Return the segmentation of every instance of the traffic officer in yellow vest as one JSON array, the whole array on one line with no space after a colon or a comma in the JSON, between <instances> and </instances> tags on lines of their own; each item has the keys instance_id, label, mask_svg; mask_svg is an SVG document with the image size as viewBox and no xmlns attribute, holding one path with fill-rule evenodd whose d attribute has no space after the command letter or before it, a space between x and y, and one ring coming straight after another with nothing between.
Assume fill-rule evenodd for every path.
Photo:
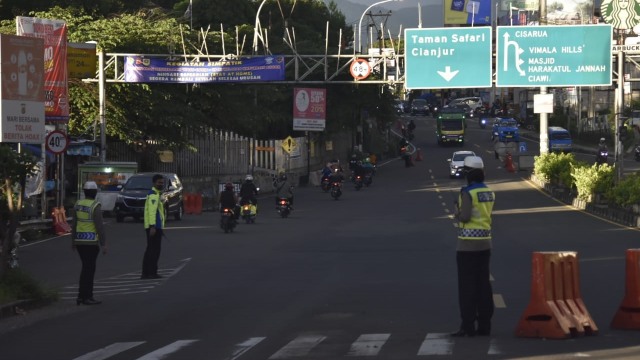
<instances>
[{"instance_id":1,"label":"traffic officer in yellow vest","mask_svg":"<svg viewBox=\"0 0 640 360\"><path fill-rule=\"evenodd\" d=\"M83 186L83 190L85 198L76 202L74 206L74 212L71 235L72 241L72 248L78 252L82 263L82 267L79 282L79 288L77 300L77 305L94 305L99 304L102 302L94 299L93 294L94 277L96 268L96 261L101 247L103 254L107 254L106 237L103 222L101 205L96 199L98 188L97 184L93 181L87 181Z\"/></svg>"},{"instance_id":2,"label":"traffic officer in yellow vest","mask_svg":"<svg viewBox=\"0 0 640 360\"><path fill-rule=\"evenodd\" d=\"M450 336L489 336L491 331L491 320L494 310L493 294L490 279L490 259L492 243L491 225L495 194L484 184L485 178L483 159L477 156L470 156L465 159L464 163L468 185L461 189L456 206L455 217L458 221L458 236L456 257L458 276L458 289L459 305L462 321L459 330Z\"/></svg>"},{"instance_id":3,"label":"traffic officer in yellow vest","mask_svg":"<svg viewBox=\"0 0 640 360\"><path fill-rule=\"evenodd\" d=\"M158 265L161 249L161 242L165 220L165 215L164 206L161 200L161 193L165 186L164 178L161 174L157 174L152 177L153 186L146 198L144 210L144 225L146 233L147 242L147 246L144 254L142 268L141 279L155 279L163 277L158 274Z\"/></svg>"}]
</instances>

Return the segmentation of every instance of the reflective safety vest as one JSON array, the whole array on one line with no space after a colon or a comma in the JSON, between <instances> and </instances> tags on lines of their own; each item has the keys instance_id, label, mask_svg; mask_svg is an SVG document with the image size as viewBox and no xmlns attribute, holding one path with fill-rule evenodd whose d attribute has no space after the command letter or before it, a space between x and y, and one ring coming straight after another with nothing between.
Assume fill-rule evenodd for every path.
<instances>
[{"instance_id":1,"label":"reflective safety vest","mask_svg":"<svg viewBox=\"0 0 640 360\"><path fill-rule=\"evenodd\" d=\"M99 240L95 224L93 218L94 209L101 203L93 199L84 199L76 202L74 206L76 221L76 235L72 242L76 245L98 245Z\"/></svg>"},{"instance_id":2,"label":"reflective safety vest","mask_svg":"<svg viewBox=\"0 0 640 360\"><path fill-rule=\"evenodd\" d=\"M470 221L465 223L459 222L458 238L461 240L489 240L492 238L491 231L491 215L495 200L495 194L485 185L481 183L479 184L473 184L461 190L470 193L472 201L472 209ZM459 203L462 201L460 194Z\"/></svg>"}]
</instances>

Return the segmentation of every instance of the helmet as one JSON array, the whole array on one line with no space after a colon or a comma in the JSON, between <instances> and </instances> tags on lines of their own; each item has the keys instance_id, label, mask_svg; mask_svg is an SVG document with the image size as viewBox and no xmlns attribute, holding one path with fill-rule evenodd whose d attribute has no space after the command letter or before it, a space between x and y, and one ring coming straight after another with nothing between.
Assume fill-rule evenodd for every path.
<instances>
[{"instance_id":1,"label":"helmet","mask_svg":"<svg viewBox=\"0 0 640 360\"><path fill-rule=\"evenodd\" d=\"M369 163L370 162L370 158L368 157L364 159L365 164L366 163Z\"/></svg>"},{"instance_id":2,"label":"helmet","mask_svg":"<svg viewBox=\"0 0 640 360\"><path fill-rule=\"evenodd\" d=\"M248 181L253 181L253 176L249 174L247 176L246 174L245 180Z\"/></svg>"},{"instance_id":3,"label":"helmet","mask_svg":"<svg viewBox=\"0 0 640 360\"><path fill-rule=\"evenodd\" d=\"M226 191L227 190L233 190L233 184L229 182L227 182L224 187Z\"/></svg>"},{"instance_id":4,"label":"helmet","mask_svg":"<svg viewBox=\"0 0 640 360\"><path fill-rule=\"evenodd\" d=\"M330 167L333 165L330 163L326 163L326 167Z\"/></svg>"},{"instance_id":5,"label":"helmet","mask_svg":"<svg viewBox=\"0 0 640 360\"><path fill-rule=\"evenodd\" d=\"M484 168L484 164L482 158L478 156L467 156L464 160L464 167L470 169L482 169Z\"/></svg>"},{"instance_id":6,"label":"helmet","mask_svg":"<svg viewBox=\"0 0 640 360\"><path fill-rule=\"evenodd\" d=\"M283 173L279 176L280 180L284 181L287 180L287 175Z\"/></svg>"},{"instance_id":7,"label":"helmet","mask_svg":"<svg viewBox=\"0 0 640 360\"><path fill-rule=\"evenodd\" d=\"M606 141L604 137L602 137L601 139L600 137L600 142L603 143Z\"/></svg>"},{"instance_id":8,"label":"helmet","mask_svg":"<svg viewBox=\"0 0 640 360\"><path fill-rule=\"evenodd\" d=\"M95 181L86 181L83 186L83 189L86 190L97 190L98 188L98 187Z\"/></svg>"}]
</instances>

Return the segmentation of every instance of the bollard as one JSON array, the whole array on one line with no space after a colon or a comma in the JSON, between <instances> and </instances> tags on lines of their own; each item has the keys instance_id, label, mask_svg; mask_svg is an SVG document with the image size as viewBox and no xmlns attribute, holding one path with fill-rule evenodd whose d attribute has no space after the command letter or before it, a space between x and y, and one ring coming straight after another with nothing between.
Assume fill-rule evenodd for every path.
<instances>
[{"instance_id":1,"label":"bollard","mask_svg":"<svg viewBox=\"0 0 640 360\"><path fill-rule=\"evenodd\" d=\"M640 249L626 249L626 267L625 272L626 274L625 296L611 323L611 327L615 329L630 330L640 330Z\"/></svg>"},{"instance_id":2,"label":"bollard","mask_svg":"<svg viewBox=\"0 0 640 360\"><path fill-rule=\"evenodd\" d=\"M514 167L512 155L508 152L507 152L505 160L505 167L509 172L514 173L515 171L515 167Z\"/></svg>"},{"instance_id":3,"label":"bollard","mask_svg":"<svg viewBox=\"0 0 640 360\"><path fill-rule=\"evenodd\" d=\"M519 337L530 337L560 339L564 339L582 335L596 335L598 331L580 296L577 256L575 252L534 252L532 262L532 276L530 301L516 328L515 335Z\"/></svg>"}]
</instances>

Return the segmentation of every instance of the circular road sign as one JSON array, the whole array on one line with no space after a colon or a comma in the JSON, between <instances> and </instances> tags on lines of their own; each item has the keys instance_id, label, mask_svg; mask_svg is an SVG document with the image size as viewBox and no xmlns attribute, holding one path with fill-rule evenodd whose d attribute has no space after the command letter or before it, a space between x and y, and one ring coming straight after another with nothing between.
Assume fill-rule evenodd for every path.
<instances>
[{"instance_id":1,"label":"circular road sign","mask_svg":"<svg viewBox=\"0 0 640 360\"><path fill-rule=\"evenodd\" d=\"M65 133L59 130L56 130L49 133L46 138L46 146L47 150L55 154L59 154L64 152L68 145L68 141L67 137Z\"/></svg>"},{"instance_id":2,"label":"circular road sign","mask_svg":"<svg viewBox=\"0 0 640 360\"><path fill-rule=\"evenodd\" d=\"M371 67L369 63L366 59L362 59L358 58L353 61L350 67L350 72L354 79L358 80L362 80L367 78L371 73Z\"/></svg>"}]
</instances>

